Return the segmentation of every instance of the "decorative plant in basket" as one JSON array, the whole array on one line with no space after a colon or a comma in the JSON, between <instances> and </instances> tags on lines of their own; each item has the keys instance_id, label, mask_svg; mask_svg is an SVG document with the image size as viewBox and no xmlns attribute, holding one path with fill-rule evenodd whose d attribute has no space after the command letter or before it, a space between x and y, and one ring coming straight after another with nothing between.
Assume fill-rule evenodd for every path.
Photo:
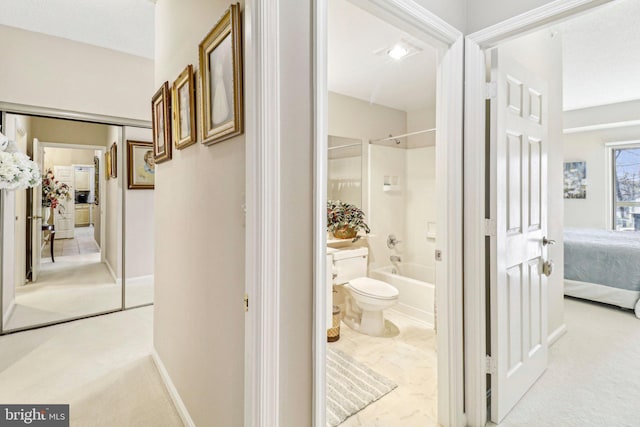
<instances>
[{"instance_id":1,"label":"decorative plant in basket","mask_svg":"<svg viewBox=\"0 0 640 427\"><path fill-rule=\"evenodd\" d=\"M370 231L369 227L364 221L364 212L354 205L336 200L329 200L327 203L327 230L333 233L336 238L343 239L354 239L354 242L358 240L357 232L361 230L368 234Z\"/></svg>"}]
</instances>

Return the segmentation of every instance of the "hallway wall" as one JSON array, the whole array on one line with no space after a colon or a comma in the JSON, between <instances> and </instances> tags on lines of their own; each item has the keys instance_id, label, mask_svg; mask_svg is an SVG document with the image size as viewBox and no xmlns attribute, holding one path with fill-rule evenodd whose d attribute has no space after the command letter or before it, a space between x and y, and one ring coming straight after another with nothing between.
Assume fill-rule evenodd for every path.
<instances>
[{"instance_id":1,"label":"hallway wall","mask_svg":"<svg viewBox=\"0 0 640 427\"><path fill-rule=\"evenodd\" d=\"M244 248L245 234L243 209L245 185L245 135L208 146L198 143L181 150L173 149L173 159L156 165L155 199L155 292L154 347L195 424L199 426L239 426L243 425L244 377L244 313L242 306L244 291ZM156 7L156 62L154 87L158 89L165 80L172 84L188 63L198 68L198 46L228 7L230 2L221 0L160 0ZM255 108L244 99L246 108Z\"/></svg>"},{"instance_id":2,"label":"hallway wall","mask_svg":"<svg viewBox=\"0 0 640 427\"><path fill-rule=\"evenodd\" d=\"M0 68L0 91L2 101L43 107L145 120L150 120L149 101L153 93L153 61L147 59L65 39L0 25L0 56L5 60Z\"/></svg>"}]
</instances>

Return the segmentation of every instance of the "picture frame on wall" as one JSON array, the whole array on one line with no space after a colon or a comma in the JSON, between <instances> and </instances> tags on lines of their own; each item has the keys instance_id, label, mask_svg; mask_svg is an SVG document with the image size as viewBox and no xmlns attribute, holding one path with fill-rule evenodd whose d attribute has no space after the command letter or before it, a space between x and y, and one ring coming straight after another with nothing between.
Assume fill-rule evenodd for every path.
<instances>
[{"instance_id":1,"label":"picture frame on wall","mask_svg":"<svg viewBox=\"0 0 640 427\"><path fill-rule=\"evenodd\" d=\"M171 159L171 119L170 96L169 85L166 80L153 96L151 104L152 108L152 128L155 163L160 163Z\"/></svg>"},{"instance_id":2,"label":"picture frame on wall","mask_svg":"<svg viewBox=\"0 0 640 427\"><path fill-rule=\"evenodd\" d=\"M587 187L587 169L585 161L576 161L572 162L564 162L564 199L586 199Z\"/></svg>"},{"instance_id":3,"label":"picture frame on wall","mask_svg":"<svg viewBox=\"0 0 640 427\"><path fill-rule=\"evenodd\" d=\"M110 163L109 174L111 178L117 178L117 145L115 141L111 146L110 149Z\"/></svg>"},{"instance_id":4,"label":"picture frame on wall","mask_svg":"<svg viewBox=\"0 0 640 427\"><path fill-rule=\"evenodd\" d=\"M200 99L202 138L202 143L208 145L216 143L243 134L243 89L242 85L243 75L240 6L236 3L229 8L210 32L199 45L199 60L202 95Z\"/></svg>"},{"instance_id":5,"label":"picture frame on wall","mask_svg":"<svg viewBox=\"0 0 640 427\"><path fill-rule=\"evenodd\" d=\"M154 144L150 142L127 140L127 165L128 189L154 189L155 185L155 165Z\"/></svg>"},{"instance_id":6,"label":"picture frame on wall","mask_svg":"<svg viewBox=\"0 0 640 427\"><path fill-rule=\"evenodd\" d=\"M110 151L105 151L104 155L105 159L104 166L105 180L109 180L111 176L111 155Z\"/></svg>"},{"instance_id":7,"label":"picture frame on wall","mask_svg":"<svg viewBox=\"0 0 640 427\"><path fill-rule=\"evenodd\" d=\"M172 127L174 134L174 143L176 149L182 149L195 143L197 139L195 103L195 80L193 67L190 63L173 83L171 96L172 100L173 122Z\"/></svg>"}]
</instances>

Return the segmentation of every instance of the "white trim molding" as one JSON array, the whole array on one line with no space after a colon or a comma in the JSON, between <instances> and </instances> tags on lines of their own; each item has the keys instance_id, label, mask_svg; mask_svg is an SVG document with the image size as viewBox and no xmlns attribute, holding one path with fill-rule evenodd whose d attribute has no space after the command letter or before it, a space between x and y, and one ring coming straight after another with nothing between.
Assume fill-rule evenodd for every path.
<instances>
[{"instance_id":1,"label":"white trim molding","mask_svg":"<svg viewBox=\"0 0 640 427\"><path fill-rule=\"evenodd\" d=\"M548 344L548 346L551 346L557 342L561 337L567 333L567 327L564 323L556 329L550 334L549 335L547 340Z\"/></svg>"},{"instance_id":2,"label":"white trim molding","mask_svg":"<svg viewBox=\"0 0 640 427\"><path fill-rule=\"evenodd\" d=\"M170 376L160 357L154 348L152 351L152 358L157 368L161 378L168 392L185 427L195 427L196 425L189 413L181 397L172 381Z\"/></svg>"},{"instance_id":3,"label":"white trim molding","mask_svg":"<svg viewBox=\"0 0 640 427\"><path fill-rule=\"evenodd\" d=\"M244 425L248 427L267 427L279 425L280 325L280 98L280 82L279 1L274 1L267 3L256 0L248 0L245 4L245 24L244 28L246 80L246 104L255 107L247 109L246 134L246 237L245 290L250 301L245 326L245 415Z\"/></svg>"},{"instance_id":4,"label":"white trim molding","mask_svg":"<svg viewBox=\"0 0 640 427\"><path fill-rule=\"evenodd\" d=\"M466 422L464 412L462 246L462 188L463 62L463 34L413 0L349 0L359 7L439 49L440 56L437 84L436 150L440 165L439 174L438 197L447 201L438 214L438 236L444 236L438 243L438 249L442 251L443 261L438 265L436 282L438 305L442 307L438 321L438 423L448 427L464 426ZM314 405L313 426L325 427L325 372L326 332L325 315L326 311L325 282L326 212L328 107L327 60L327 5L329 0L317 0L315 4L314 23L315 146L314 229Z\"/></svg>"},{"instance_id":5,"label":"white trim molding","mask_svg":"<svg viewBox=\"0 0 640 427\"><path fill-rule=\"evenodd\" d=\"M465 399L467 426L480 427L487 423L486 362L486 314L485 227L486 173L485 144L485 93L486 71L485 54L487 49L526 33L566 19L608 2L612 0L557 0L467 36L465 42L465 79L464 168L465 172L464 211L464 252L465 384Z\"/></svg>"}]
</instances>

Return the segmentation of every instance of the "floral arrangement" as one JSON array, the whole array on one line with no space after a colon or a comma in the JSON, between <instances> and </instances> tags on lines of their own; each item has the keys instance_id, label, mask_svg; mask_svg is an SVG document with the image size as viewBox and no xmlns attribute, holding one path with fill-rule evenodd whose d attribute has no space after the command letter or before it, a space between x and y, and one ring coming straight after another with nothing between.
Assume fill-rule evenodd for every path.
<instances>
[{"instance_id":1,"label":"floral arrangement","mask_svg":"<svg viewBox=\"0 0 640 427\"><path fill-rule=\"evenodd\" d=\"M59 214L63 212L64 206L60 203L62 199L71 200L70 188L68 185L57 180L54 175L52 170L49 167L42 179L42 207L50 207L54 209L58 209Z\"/></svg>"},{"instance_id":2,"label":"floral arrangement","mask_svg":"<svg viewBox=\"0 0 640 427\"><path fill-rule=\"evenodd\" d=\"M12 190L30 188L39 184L41 176L38 166L24 154L17 151L10 142L6 151L0 151L0 189Z\"/></svg>"},{"instance_id":3,"label":"floral arrangement","mask_svg":"<svg viewBox=\"0 0 640 427\"><path fill-rule=\"evenodd\" d=\"M364 212L354 205L337 200L329 200L327 203L327 230L331 232L337 237L344 234L345 238L355 238L357 240L356 233L361 230L368 234L370 231L369 227L364 221ZM349 230L351 233L345 233L345 230Z\"/></svg>"}]
</instances>

